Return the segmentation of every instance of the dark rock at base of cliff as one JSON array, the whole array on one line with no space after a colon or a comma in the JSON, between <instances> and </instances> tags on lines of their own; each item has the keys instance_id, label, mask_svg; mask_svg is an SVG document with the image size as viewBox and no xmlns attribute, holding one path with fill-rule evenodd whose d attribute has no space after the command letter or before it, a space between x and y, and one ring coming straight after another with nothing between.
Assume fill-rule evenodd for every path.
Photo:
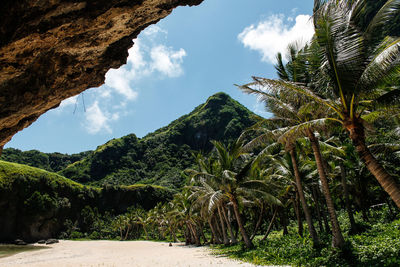
<instances>
[{"instance_id":1,"label":"dark rock at base of cliff","mask_svg":"<svg viewBox=\"0 0 400 267\"><path fill-rule=\"evenodd\" d=\"M15 245L26 245L28 244L24 241L20 239L16 239L14 242Z\"/></svg>"}]
</instances>

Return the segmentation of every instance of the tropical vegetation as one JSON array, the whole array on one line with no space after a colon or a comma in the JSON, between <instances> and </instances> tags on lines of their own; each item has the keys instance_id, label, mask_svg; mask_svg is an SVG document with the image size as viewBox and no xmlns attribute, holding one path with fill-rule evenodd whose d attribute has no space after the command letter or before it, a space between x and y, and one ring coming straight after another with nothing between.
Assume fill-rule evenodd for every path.
<instances>
[{"instance_id":1,"label":"tropical vegetation","mask_svg":"<svg viewBox=\"0 0 400 267\"><path fill-rule=\"evenodd\" d=\"M313 266L400 266L400 256L400 125L399 121L400 37L400 6L400 0L315 0L313 19L315 35L304 47L296 43L289 45L287 55L277 54L276 70L279 79L254 77L251 83L237 86L245 93L256 95L272 116L265 119L254 115L223 92L213 96L191 113L141 139L133 135L112 140L93 151L75 157L67 167L53 168L59 175L12 163L0 162L4 171L0 173L0 186L15 202L24 201L18 210L26 209L26 216L38 216L44 220L50 211L54 214L65 214L51 217L65 222L58 235L65 238L117 239L121 240L138 239L165 240L195 245L210 244L216 252L258 264L285 264ZM108 206L115 198L125 200L126 206ZM5 150L9 160L14 152ZM30 209L35 209L36 213L29 215Z\"/></svg>"}]
</instances>

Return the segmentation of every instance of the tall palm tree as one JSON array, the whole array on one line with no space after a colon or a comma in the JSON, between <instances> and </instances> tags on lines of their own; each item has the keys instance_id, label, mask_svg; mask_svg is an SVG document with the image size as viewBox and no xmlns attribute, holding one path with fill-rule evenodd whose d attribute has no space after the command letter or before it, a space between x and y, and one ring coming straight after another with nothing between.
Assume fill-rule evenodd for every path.
<instances>
[{"instance_id":1,"label":"tall palm tree","mask_svg":"<svg viewBox=\"0 0 400 267\"><path fill-rule=\"evenodd\" d=\"M303 95L286 89L281 87L275 88L268 88L266 91L262 80L254 78L254 83L238 87L244 92L257 95L261 101L265 102L266 106L274 115L273 120L278 121L282 126L278 138L288 146L301 136L306 136L310 141L314 155L325 198L330 216L333 234L332 243L333 247L344 247L344 239L337 218L332 198L329 189L329 185L320 150L318 139L313 132L325 126L325 120L319 119L327 113L327 109L323 107L319 107L318 103L311 102ZM289 82L295 83L300 82L307 83L310 79L309 71L306 66L307 57L305 56L304 51L307 47L302 50L294 45L289 45L289 59L287 65L283 65L281 53L277 55L277 63L276 68L279 76ZM294 148L289 150L293 160L295 160ZM293 164L296 173L297 164ZM310 109L316 109L311 114Z\"/></svg>"},{"instance_id":2,"label":"tall palm tree","mask_svg":"<svg viewBox=\"0 0 400 267\"><path fill-rule=\"evenodd\" d=\"M294 127L286 127L284 126L274 130L270 130L271 125L283 125L287 119L283 116L276 116L275 113L273 118L262 121L251 128L250 130L254 129L258 132L258 136L245 145L245 150L250 150L261 145L266 147L259 153L258 158L262 158L268 153L271 146L275 146L274 139L276 143L284 145L285 149L289 154L294 175L297 192L307 223L308 228L315 247L319 245L319 239L313 223L310 209L305 198L301 175L299 170L297 153L296 152L297 148L296 141L298 136L291 134L284 134L287 133L297 133L297 131L291 129ZM277 110L280 106L283 110L287 109L290 110L290 107L283 105L279 98L284 95L271 95L271 98L276 101L272 101L267 105L272 109ZM252 89L249 85L245 85L246 90L260 91L256 89ZM266 126L262 124L266 122Z\"/></svg>"},{"instance_id":3,"label":"tall palm tree","mask_svg":"<svg viewBox=\"0 0 400 267\"><path fill-rule=\"evenodd\" d=\"M343 0L333 0L325 1L315 0L314 19L315 34L310 50L314 56L310 62L316 63L318 67L318 72L311 84L301 84L282 80L258 79L263 85L269 88L284 88L304 95L332 111L335 115L327 119L338 122L346 129L362 161L400 209L400 187L395 180L376 159L366 145L365 124L363 117L368 109L373 109L382 104L389 98L397 100L400 94L400 90L392 90L388 85L400 74L400 56L398 52L400 45L400 38L382 35L385 28L390 28L392 19L399 16L400 8L400 0L389 0L366 22L364 28L359 25L360 18L366 19L365 11L368 4L366 0L353 1Z\"/></svg>"},{"instance_id":4,"label":"tall palm tree","mask_svg":"<svg viewBox=\"0 0 400 267\"><path fill-rule=\"evenodd\" d=\"M281 182L287 180L294 181L296 188L296 194L300 199L300 200L307 223L310 234L316 247L319 243L319 239L314 226L310 208L309 207L306 200L303 183L304 175L299 167L300 158L297 152L299 149L298 145L295 143L291 144L290 148L273 154L266 153L263 155L269 158L269 167L267 168L267 172L270 172L273 179L280 180ZM299 227L299 234L302 235L302 232ZM286 184L290 186L290 183ZM268 146L266 149L269 150ZM285 151L289 150L289 152Z\"/></svg>"}]
</instances>

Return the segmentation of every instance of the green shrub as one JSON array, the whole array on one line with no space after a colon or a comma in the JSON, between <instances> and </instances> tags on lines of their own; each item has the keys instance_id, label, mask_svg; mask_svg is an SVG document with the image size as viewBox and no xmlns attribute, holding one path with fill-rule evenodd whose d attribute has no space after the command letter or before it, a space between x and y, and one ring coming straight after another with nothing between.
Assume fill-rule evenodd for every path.
<instances>
[{"instance_id":1,"label":"green shrub","mask_svg":"<svg viewBox=\"0 0 400 267\"><path fill-rule=\"evenodd\" d=\"M70 236L71 239L79 239L84 237L86 236L82 233L78 231L73 231Z\"/></svg>"},{"instance_id":2,"label":"green shrub","mask_svg":"<svg viewBox=\"0 0 400 267\"><path fill-rule=\"evenodd\" d=\"M221 245L215 246L217 254L222 254L256 264L275 265L285 265L289 264L297 266L358 266L362 267L369 266L400 266L400 219L389 223L382 223L387 220L382 215L387 211L384 209L376 212L377 218L382 222L375 222L371 225L369 230L357 235L348 235L345 232L346 246L343 250L333 249L330 243L330 235L322 234L321 239L322 245L320 249L313 248L310 238L306 237L302 238L295 234L291 234L284 236L279 232L272 232L267 240L263 242L255 242L255 248L251 250L246 249L240 245L225 247ZM340 220L346 220L343 216ZM292 233L296 230L292 229Z\"/></svg>"}]
</instances>

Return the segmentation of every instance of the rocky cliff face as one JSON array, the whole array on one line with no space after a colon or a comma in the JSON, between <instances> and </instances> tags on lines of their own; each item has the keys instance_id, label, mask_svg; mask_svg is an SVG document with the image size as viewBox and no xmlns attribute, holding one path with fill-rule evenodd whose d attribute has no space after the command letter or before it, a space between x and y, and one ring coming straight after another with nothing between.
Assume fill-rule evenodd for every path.
<instances>
[{"instance_id":1,"label":"rocky cliff face","mask_svg":"<svg viewBox=\"0 0 400 267\"><path fill-rule=\"evenodd\" d=\"M71 0L3 0L0 6L0 61L0 148L11 139L14 134L33 123L38 117L49 109L57 107L62 100L79 93L91 87L98 87L104 83L104 74L111 68L117 68L125 63L128 55L127 50L133 45L132 41L143 29L165 17L177 6L199 4L204 0L93 0L89 1Z\"/></svg>"}]
</instances>

